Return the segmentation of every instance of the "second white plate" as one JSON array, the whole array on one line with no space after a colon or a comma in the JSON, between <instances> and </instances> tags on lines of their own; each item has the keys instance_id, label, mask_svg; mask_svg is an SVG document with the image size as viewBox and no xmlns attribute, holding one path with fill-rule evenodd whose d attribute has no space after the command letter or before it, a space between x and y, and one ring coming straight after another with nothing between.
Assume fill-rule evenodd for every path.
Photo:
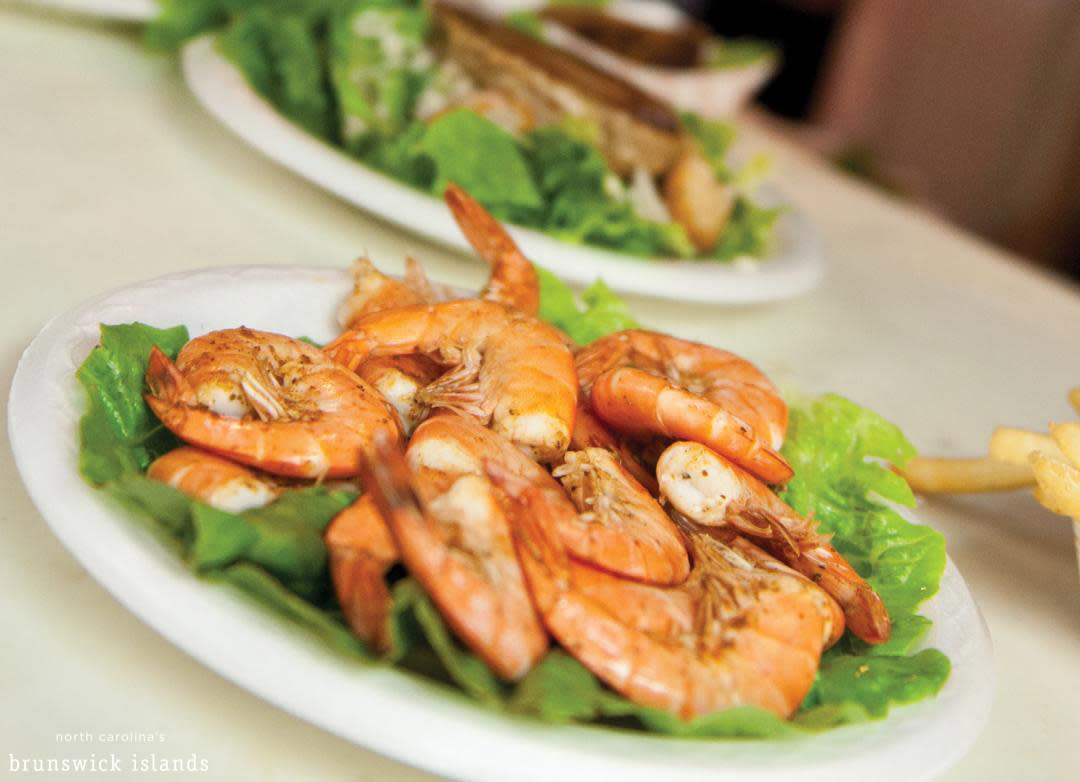
<instances>
[{"instance_id":1,"label":"second white plate","mask_svg":"<svg viewBox=\"0 0 1080 782\"><path fill-rule=\"evenodd\" d=\"M252 89L240 71L219 52L214 34L189 41L183 51L183 70L189 87L203 106L228 128L271 159L338 196L382 218L441 243L472 252L442 201L378 172L294 125ZM604 249L561 241L532 229L513 227L508 229L527 256L572 283L587 285L599 277L615 290L671 299L718 303L748 303L789 298L808 291L822 278L824 247L815 227L796 210L790 207L777 222L772 252L762 260L731 263L669 259L643 259Z\"/></svg>"}]
</instances>

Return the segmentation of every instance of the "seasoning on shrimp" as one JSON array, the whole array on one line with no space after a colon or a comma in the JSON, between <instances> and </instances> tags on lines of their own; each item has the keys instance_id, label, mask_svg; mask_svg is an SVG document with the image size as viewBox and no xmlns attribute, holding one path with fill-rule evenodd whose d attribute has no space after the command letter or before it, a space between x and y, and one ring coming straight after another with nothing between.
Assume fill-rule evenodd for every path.
<instances>
[{"instance_id":1,"label":"seasoning on shrimp","mask_svg":"<svg viewBox=\"0 0 1080 782\"><path fill-rule=\"evenodd\" d=\"M868 584L817 530L815 522L801 516L754 476L700 443L676 442L663 453L658 461L657 472L661 493L676 510L696 523L709 526L728 525L753 538L777 557L818 584L837 600L853 633L868 643L881 643L889 639L891 632L890 617L881 599Z\"/></svg>"},{"instance_id":2,"label":"seasoning on shrimp","mask_svg":"<svg viewBox=\"0 0 1080 782\"><path fill-rule=\"evenodd\" d=\"M304 342L276 334L241 328L213 332L190 341L181 349L175 364L156 347L151 352L147 373L147 403L164 425L186 442L276 475L304 478L352 477L358 473L360 455L379 431L397 440L402 436L396 417L378 393L360 378L331 361L322 352Z\"/></svg>"}]
</instances>

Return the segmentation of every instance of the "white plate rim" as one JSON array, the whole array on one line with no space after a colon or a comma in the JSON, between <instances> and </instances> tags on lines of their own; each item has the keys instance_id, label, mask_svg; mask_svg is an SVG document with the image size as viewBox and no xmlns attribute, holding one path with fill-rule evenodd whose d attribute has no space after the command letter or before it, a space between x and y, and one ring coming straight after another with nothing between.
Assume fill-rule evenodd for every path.
<instances>
[{"instance_id":1,"label":"white plate rim","mask_svg":"<svg viewBox=\"0 0 1080 782\"><path fill-rule=\"evenodd\" d=\"M346 269L291 266L244 266L200 270L162 277L104 293L49 321L23 354L12 382L8 413L9 434L17 467L31 497L54 533L95 579L144 622L201 663L280 708L345 739L429 771L465 779L500 780L511 767L520 779L596 779L598 773L626 780L774 780L798 773L800 779L832 779L871 774L874 779L920 779L938 774L966 753L988 719L995 680L989 634L970 593L950 559L940 591L923 609L936 622L926 643L946 651L954 666L948 682L936 698L893 710L887 720L846 727L800 740L744 742L673 739L579 726L555 726L491 712L418 678L389 669L356 665L332 655L233 593L198 580L142 527L77 477L77 423L84 401L71 373L96 341L97 322L143 321L172 326L154 314L170 307L210 307L227 301L240 308L230 316L261 329L278 301L324 301L305 332L318 339L330 329L331 303L349 288ZM243 292L257 287L260 293L243 302Z\"/></svg>"},{"instance_id":2,"label":"white plate rim","mask_svg":"<svg viewBox=\"0 0 1080 782\"><path fill-rule=\"evenodd\" d=\"M282 116L248 84L242 73L219 52L214 32L190 40L182 50L182 68L186 82L200 104L214 117L252 147L289 170L350 203L407 230L474 255L442 201L372 169L312 135ZM723 304L744 304L784 299L801 295L816 286L824 274L824 244L814 224L790 204L776 224L773 253L762 261L719 263L700 261L641 259L600 248L564 242L527 227L508 226L509 231L526 255L575 285L589 285L599 276L613 289L652 297ZM761 196L783 202L777 191L764 187Z\"/></svg>"}]
</instances>

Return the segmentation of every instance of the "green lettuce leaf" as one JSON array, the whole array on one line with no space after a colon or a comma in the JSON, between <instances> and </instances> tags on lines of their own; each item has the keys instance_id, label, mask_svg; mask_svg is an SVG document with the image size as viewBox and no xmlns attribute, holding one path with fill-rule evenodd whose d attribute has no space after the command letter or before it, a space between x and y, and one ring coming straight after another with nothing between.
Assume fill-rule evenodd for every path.
<instances>
[{"instance_id":1,"label":"green lettuce leaf","mask_svg":"<svg viewBox=\"0 0 1080 782\"><path fill-rule=\"evenodd\" d=\"M188 331L182 326L163 330L139 323L120 325L101 325L99 342L76 372L87 396L87 410L80 422L80 473L92 484L102 484L128 472L144 471L153 459L174 447L177 441L153 416L143 399L144 379L150 348L155 345L173 359L188 339Z\"/></svg>"},{"instance_id":2,"label":"green lettuce leaf","mask_svg":"<svg viewBox=\"0 0 1080 782\"><path fill-rule=\"evenodd\" d=\"M743 256L759 257L765 255L770 248L776 222L784 211L783 207L765 207L757 204L744 196L738 195L729 222L714 248L709 253L709 257L716 260L731 260Z\"/></svg>"},{"instance_id":3,"label":"green lettuce leaf","mask_svg":"<svg viewBox=\"0 0 1080 782\"><path fill-rule=\"evenodd\" d=\"M812 705L808 713L821 704L853 703L865 710L869 718L883 718L892 706L914 702L937 693L949 675L950 665L948 658L938 650L926 649L910 656L888 655L830 655L823 662L813 689L806 699Z\"/></svg>"},{"instance_id":4,"label":"green lettuce leaf","mask_svg":"<svg viewBox=\"0 0 1080 782\"><path fill-rule=\"evenodd\" d=\"M325 86L327 75L318 38L319 23L306 13L284 14L267 7L256 7L240 16L222 31L218 42L222 52L242 70L253 87L291 119L320 138L334 139L337 131L334 105Z\"/></svg>"},{"instance_id":5,"label":"green lettuce leaf","mask_svg":"<svg viewBox=\"0 0 1080 782\"><path fill-rule=\"evenodd\" d=\"M514 138L499 126L467 109L454 109L430 123L416 148L432 161L436 173L431 191L440 196L448 183L456 183L494 212L502 214L511 209L526 210L540 208L542 201L531 174Z\"/></svg>"},{"instance_id":6,"label":"green lettuce leaf","mask_svg":"<svg viewBox=\"0 0 1080 782\"><path fill-rule=\"evenodd\" d=\"M227 21L228 17L226 0L159 0L160 14L150 22L144 33L144 38L150 47L166 51L172 51L178 48L187 40L204 32L222 27Z\"/></svg>"},{"instance_id":7,"label":"green lettuce leaf","mask_svg":"<svg viewBox=\"0 0 1080 782\"><path fill-rule=\"evenodd\" d=\"M931 528L908 522L887 503L914 506L915 498L905 481L886 465L903 466L916 452L897 427L876 414L840 396L832 394L792 407L788 436L782 452L796 472L780 496L801 514L812 514L837 549L882 597L894 625L893 638L886 644L871 647L848 634L824 655L820 676L806 703L817 705L853 700L875 717L883 715L887 703L907 703L913 693L936 693L948 678L948 664L940 653L928 654L929 649L911 657L904 657L927 632L929 621L915 613L920 604L937 592L946 562L944 538ZM848 681L863 678L866 671L873 671L872 683Z\"/></svg>"},{"instance_id":8,"label":"green lettuce leaf","mask_svg":"<svg viewBox=\"0 0 1080 782\"><path fill-rule=\"evenodd\" d=\"M724 38L714 37L707 42L702 57L702 64L707 67L719 69L744 67L765 59L779 59L780 51L776 46L768 42L751 38Z\"/></svg>"},{"instance_id":9,"label":"green lettuce leaf","mask_svg":"<svg viewBox=\"0 0 1080 782\"><path fill-rule=\"evenodd\" d=\"M522 140L522 148L543 198L543 208L539 210L518 210L507 215L516 222L539 228L561 239L578 243L590 243L613 248L629 254L644 256L673 255L690 258L694 250L681 226L675 223L661 223L638 217L627 200L613 197L608 184L614 176L598 151L584 136L589 131L565 122L563 126L541 128L530 133Z\"/></svg>"},{"instance_id":10,"label":"green lettuce leaf","mask_svg":"<svg viewBox=\"0 0 1080 782\"><path fill-rule=\"evenodd\" d=\"M540 266L534 264L540 283L540 317L564 331L578 344L586 344L598 338L617 331L639 327L637 323L622 300L608 288L602 280L598 280L582 293L583 306L579 306L572 290L557 276Z\"/></svg>"},{"instance_id":11,"label":"green lettuce leaf","mask_svg":"<svg viewBox=\"0 0 1080 782\"><path fill-rule=\"evenodd\" d=\"M506 25L534 38L539 40L543 40L543 22L539 15L534 11L521 10L512 12L504 17L503 21Z\"/></svg>"},{"instance_id":12,"label":"green lettuce leaf","mask_svg":"<svg viewBox=\"0 0 1080 782\"><path fill-rule=\"evenodd\" d=\"M377 656L355 637L341 619L338 612L320 608L296 594L265 570L248 562L238 562L220 570L212 570L202 575L210 581L222 583L238 590L263 607L268 615L279 618L288 626L303 633L307 637L320 643L323 647L343 656L365 662L374 661Z\"/></svg>"},{"instance_id":13,"label":"green lettuce leaf","mask_svg":"<svg viewBox=\"0 0 1080 782\"><path fill-rule=\"evenodd\" d=\"M736 135L735 127L729 122L705 118L690 112L683 112L681 117L684 127L696 141L702 154L711 165L718 179L727 182L733 180L733 174L727 163L727 155Z\"/></svg>"},{"instance_id":14,"label":"green lettuce leaf","mask_svg":"<svg viewBox=\"0 0 1080 782\"><path fill-rule=\"evenodd\" d=\"M332 518L356 498L353 493L314 487L287 491L275 502L265 507L236 513L228 513L191 499L177 490L137 473L127 473L104 486L110 495L127 507L157 522L161 534L171 537L191 568L201 574L221 569L244 560L263 567L296 594L316 601L325 596L327 583L327 557L321 534Z\"/></svg>"}]
</instances>

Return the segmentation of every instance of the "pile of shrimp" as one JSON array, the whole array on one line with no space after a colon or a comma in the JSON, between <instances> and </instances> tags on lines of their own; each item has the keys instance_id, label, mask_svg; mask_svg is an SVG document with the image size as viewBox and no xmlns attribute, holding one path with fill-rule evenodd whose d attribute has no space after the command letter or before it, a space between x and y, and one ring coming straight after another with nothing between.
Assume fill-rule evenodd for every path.
<instances>
[{"instance_id":1,"label":"pile of shrimp","mask_svg":"<svg viewBox=\"0 0 1080 782\"><path fill-rule=\"evenodd\" d=\"M490 280L474 299L431 283L412 260L402 281L383 274L365 259L353 265L354 287L337 314L343 332L323 350L285 336L240 328L206 334L187 343L174 361L154 349L147 374L147 402L161 421L187 444L155 461L148 474L215 506L234 511L266 504L299 480L355 479L363 492L325 531L331 578L345 618L357 636L376 649L388 649L389 570L400 564L421 583L460 641L507 681L520 679L557 643L615 691L636 702L687 718L738 705L755 705L787 718L798 708L813 681L822 652L847 629L871 644L888 640L891 622L880 598L808 519L784 503L772 489L791 478L792 469L781 455L788 409L769 379L747 360L724 350L641 329L618 332L582 347L537 317L539 292L535 269L497 222L464 192L451 184L445 198L464 234L491 268Z\"/></svg>"}]
</instances>

